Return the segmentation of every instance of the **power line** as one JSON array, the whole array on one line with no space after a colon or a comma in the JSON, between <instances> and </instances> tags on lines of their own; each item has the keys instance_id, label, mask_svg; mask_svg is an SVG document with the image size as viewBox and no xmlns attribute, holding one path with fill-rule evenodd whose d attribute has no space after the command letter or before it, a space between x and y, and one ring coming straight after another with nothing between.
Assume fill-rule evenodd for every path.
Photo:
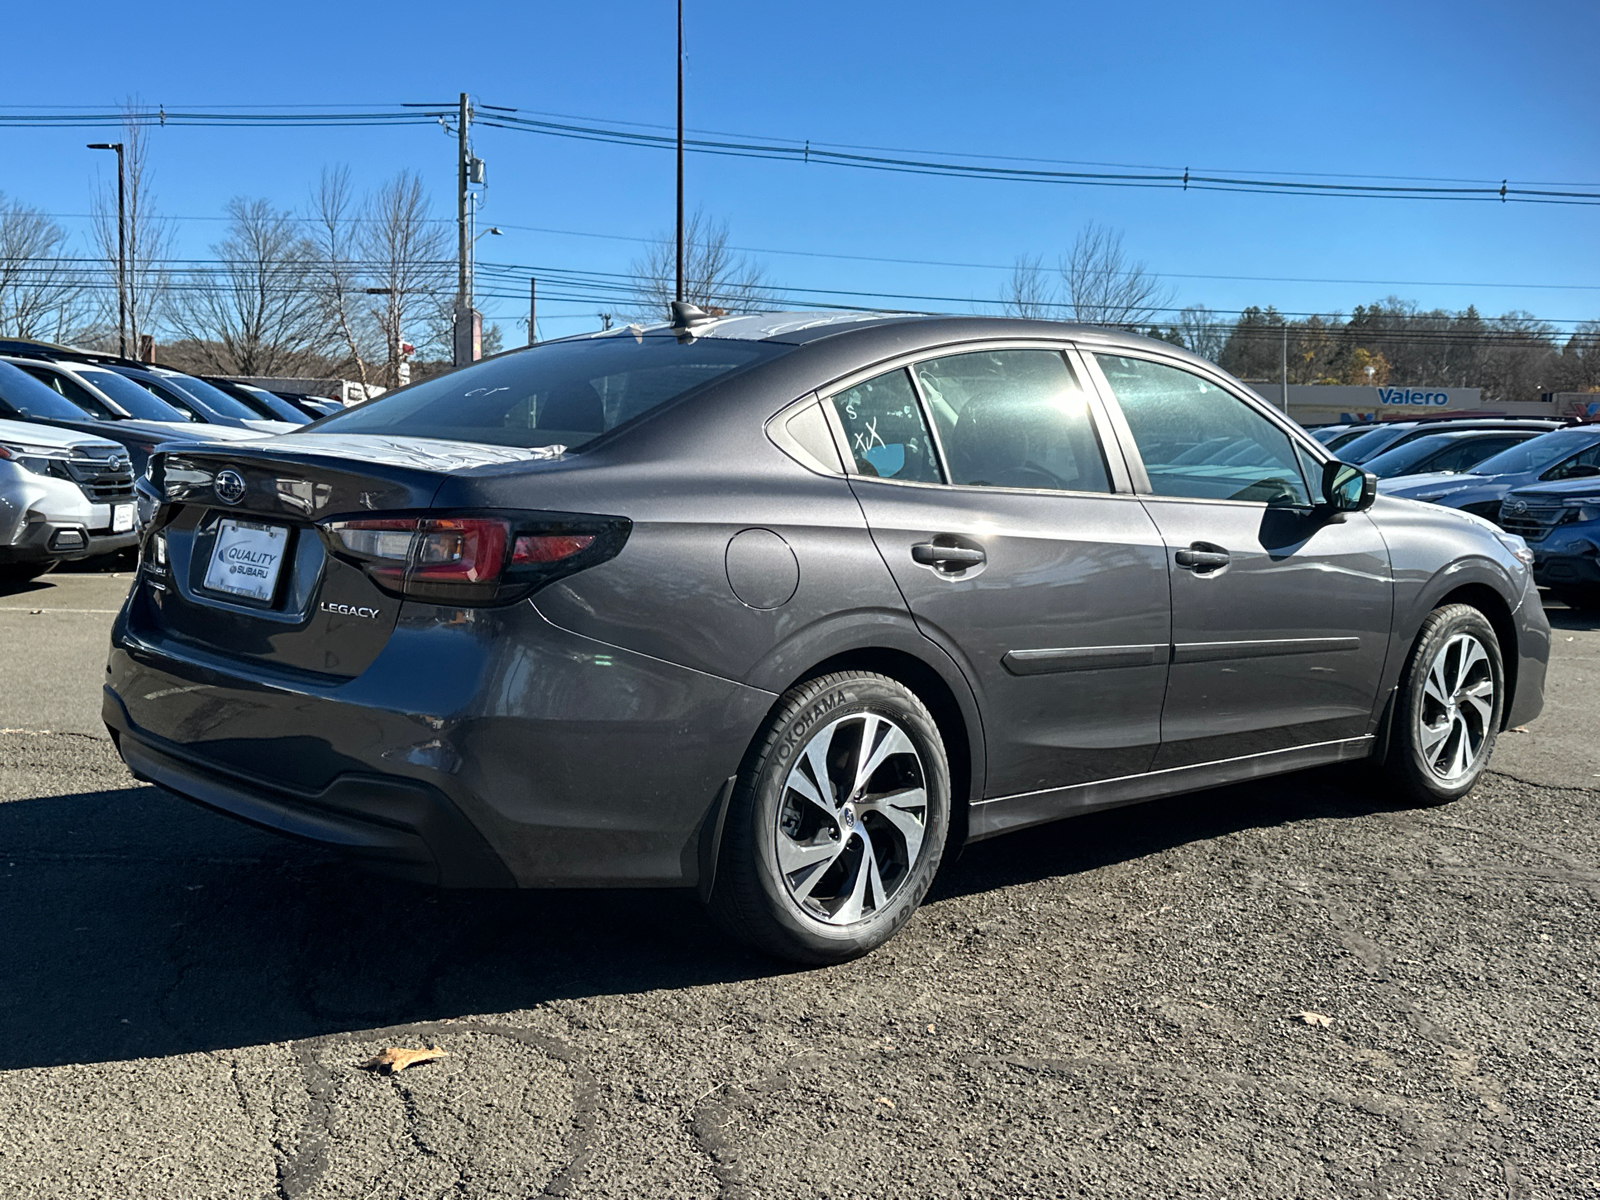
<instances>
[{"instance_id":1,"label":"power line","mask_svg":"<svg viewBox=\"0 0 1600 1200\"><path fill-rule=\"evenodd\" d=\"M1435 287L1567 291L1600 291L1600 284L1577 284L1426 280L1405 280L1354 278L1242 275L1191 272L1144 271L1150 278L1215 282L1251 282L1384 287ZM1004 271L1015 271L1016 264L990 263L868 255L731 245L726 248L739 253L901 265ZM499 221L499 229L649 245L658 242L660 238L535 226ZM159 218L166 221L230 221L235 219L225 214L195 215L172 214ZM53 220L93 220L95 213L39 213ZM288 220L297 224L316 225L316 218L289 215ZM378 218L348 217L349 223L378 223ZM454 224L452 218L426 218L427 224Z\"/></svg>"},{"instance_id":2,"label":"power line","mask_svg":"<svg viewBox=\"0 0 1600 1200\"><path fill-rule=\"evenodd\" d=\"M844 149L832 144L763 137L727 138L700 136L683 140L685 150L703 154L997 182L1378 199L1551 204L1600 206L1600 185L1548 185L1502 180L1497 188L1492 182L1372 182L1379 177L1329 173L1225 172L1157 167L1074 170L1017 165L985 165L957 152L874 152ZM143 125L237 127L332 127L434 124L453 116L448 105L400 105L339 112L284 108L262 111L226 111L221 105L206 109L166 108L115 111L102 109L0 110L0 127L27 128L105 126L131 121ZM478 124L550 137L675 151L675 137L642 131L652 126L595 121L552 120L522 115L514 108L484 106ZM993 159L1017 163L1049 160Z\"/></svg>"}]
</instances>

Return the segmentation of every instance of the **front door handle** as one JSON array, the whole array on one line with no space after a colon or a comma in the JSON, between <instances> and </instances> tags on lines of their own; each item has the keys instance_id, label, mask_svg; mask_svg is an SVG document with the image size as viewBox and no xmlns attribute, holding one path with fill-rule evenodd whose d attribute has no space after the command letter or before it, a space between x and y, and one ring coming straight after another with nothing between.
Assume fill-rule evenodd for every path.
<instances>
[{"instance_id":1,"label":"front door handle","mask_svg":"<svg viewBox=\"0 0 1600 1200\"><path fill-rule=\"evenodd\" d=\"M1216 570L1228 566L1231 560L1228 551L1203 543L1195 543L1186 549L1178 550L1175 555L1176 565L1202 573Z\"/></svg>"},{"instance_id":2,"label":"front door handle","mask_svg":"<svg viewBox=\"0 0 1600 1200\"><path fill-rule=\"evenodd\" d=\"M986 554L982 549L938 544L928 542L911 545L911 556L915 562L951 572L966 569L986 562Z\"/></svg>"}]
</instances>

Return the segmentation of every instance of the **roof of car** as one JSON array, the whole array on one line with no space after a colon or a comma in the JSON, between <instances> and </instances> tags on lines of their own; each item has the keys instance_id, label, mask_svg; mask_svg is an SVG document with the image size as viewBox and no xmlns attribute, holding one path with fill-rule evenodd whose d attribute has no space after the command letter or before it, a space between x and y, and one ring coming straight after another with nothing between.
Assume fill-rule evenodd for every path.
<instances>
[{"instance_id":1,"label":"roof of car","mask_svg":"<svg viewBox=\"0 0 1600 1200\"><path fill-rule=\"evenodd\" d=\"M1175 344L1118 328L1010 317L867 312L779 312L715 318L692 325L687 332L694 337L768 341L798 346L847 340L853 344L865 342L863 352L870 355L877 349L911 350L964 341L1043 338L1067 340L1109 348L1150 349L1215 370L1215 365ZM665 323L631 325L567 338L562 341L637 336L683 335L684 330Z\"/></svg>"}]
</instances>

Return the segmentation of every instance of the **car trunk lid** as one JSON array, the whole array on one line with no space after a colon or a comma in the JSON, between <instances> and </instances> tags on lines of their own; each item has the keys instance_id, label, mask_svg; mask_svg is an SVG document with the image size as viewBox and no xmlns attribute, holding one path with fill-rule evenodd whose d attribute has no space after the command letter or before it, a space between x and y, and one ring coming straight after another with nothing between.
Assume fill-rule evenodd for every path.
<instances>
[{"instance_id":1,"label":"car trunk lid","mask_svg":"<svg viewBox=\"0 0 1600 1200\"><path fill-rule=\"evenodd\" d=\"M151 479L164 498L159 530L148 547L129 627L135 634L280 669L340 679L358 676L382 649L395 628L402 600L379 587L360 565L340 558L317 524L331 519L428 509L447 476L473 467L538 458L534 452L416 439L294 436L270 442L169 449L155 458Z\"/></svg>"}]
</instances>

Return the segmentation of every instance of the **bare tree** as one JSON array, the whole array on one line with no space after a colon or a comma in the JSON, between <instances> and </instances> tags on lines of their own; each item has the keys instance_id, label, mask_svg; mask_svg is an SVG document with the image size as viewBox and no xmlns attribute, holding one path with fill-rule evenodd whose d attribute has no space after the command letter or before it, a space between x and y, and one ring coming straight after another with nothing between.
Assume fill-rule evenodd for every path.
<instances>
[{"instance_id":1,"label":"bare tree","mask_svg":"<svg viewBox=\"0 0 1600 1200\"><path fill-rule=\"evenodd\" d=\"M82 321L87 289L86 264L63 254L67 238L65 230L43 213L16 201L8 201L0 192L0 335L61 341Z\"/></svg>"},{"instance_id":2,"label":"bare tree","mask_svg":"<svg viewBox=\"0 0 1600 1200\"><path fill-rule=\"evenodd\" d=\"M216 269L194 272L171 310L170 322L181 337L193 341L189 357L218 373L266 376L295 374L321 361L332 340L313 284L316 270L313 245L300 234L292 214L274 208L267 200L235 198L226 206L231 220L226 237L210 249L217 260Z\"/></svg>"},{"instance_id":3,"label":"bare tree","mask_svg":"<svg viewBox=\"0 0 1600 1200\"><path fill-rule=\"evenodd\" d=\"M313 287L324 319L338 341L364 388L370 382L371 360L383 356L382 335L367 302L360 260L360 206L354 197L347 166L324 170L312 197L309 241L312 245L314 261Z\"/></svg>"},{"instance_id":4,"label":"bare tree","mask_svg":"<svg viewBox=\"0 0 1600 1200\"><path fill-rule=\"evenodd\" d=\"M1084 323L1132 328L1150 326L1171 302L1171 292L1152 276L1142 262L1130 261L1123 247L1122 233L1091 221L1080 231L1067 257L1059 265L1074 320Z\"/></svg>"},{"instance_id":5,"label":"bare tree","mask_svg":"<svg viewBox=\"0 0 1600 1200\"><path fill-rule=\"evenodd\" d=\"M1002 290L1002 308L1007 315L1032 319L1045 319L1054 315L1057 305L1055 294L1044 273L1042 255L1019 255L1015 260L1012 276Z\"/></svg>"},{"instance_id":6,"label":"bare tree","mask_svg":"<svg viewBox=\"0 0 1600 1200\"><path fill-rule=\"evenodd\" d=\"M711 218L698 208L685 225L684 300L714 314L755 312L771 305L774 298L763 268L747 256L728 248L729 227L727 221ZM643 258L632 262L636 302L645 320L670 319L670 305L675 297L676 269L676 237L669 232L654 240Z\"/></svg>"},{"instance_id":7,"label":"bare tree","mask_svg":"<svg viewBox=\"0 0 1600 1200\"><path fill-rule=\"evenodd\" d=\"M1214 363L1220 359L1232 325L1222 320L1204 305L1194 305L1181 309L1177 328L1186 349Z\"/></svg>"},{"instance_id":8,"label":"bare tree","mask_svg":"<svg viewBox=\"0 0 1600 1200\"><path fill-rule=\"evenodd\" d=\"M148 156L147 126L141 121L141 109L131 100L124 103L122 139L126 192L126 265L125 296L130 330L130 348L136 352L141 334L153 331L164 316L172 285L167 264L173 237L167 223L156 215ZM109 323L115 321L117 289L123 285L118 276L118 227L117 182L114 175L96 194L91 206L93 235L112 283Z\"/></svg>"},{"instance_id":9,"label":"bare tree","mask_svg":"<svg viewBox=\"0 0 1600 1200\"><path fill-rule=\"evenodd\" d=\"M430 202L418 176L403 169L369 201L359 240L371 285L381 293L381 301L370 310L386 345L383 384L388 387L400 386L401 345L411 322L437 324L440 312L448 314L452 293L446 229L432 219Z\"/></svg>"}]
</instances>

